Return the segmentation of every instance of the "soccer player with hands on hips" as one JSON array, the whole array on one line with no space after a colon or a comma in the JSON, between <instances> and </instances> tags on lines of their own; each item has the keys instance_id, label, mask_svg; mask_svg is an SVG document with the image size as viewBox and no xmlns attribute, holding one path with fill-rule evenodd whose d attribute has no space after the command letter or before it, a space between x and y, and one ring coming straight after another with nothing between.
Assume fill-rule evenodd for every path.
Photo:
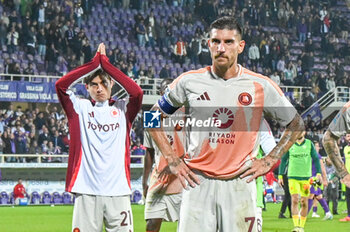
<instances>
[{"instance_id":1,"label":"soccer player with hands on hips","mask_svg":"<svg viewBox=\"0 0 350 232\"><path fill-rule=\"evenodd\" d=\"M346 162L344 166L337 142L340 137L350 132L350 102L347 102L335 117L330 124L328 129L325 133L323 137L323 144L324 148L336 170L337 175L340 179L342 183L346 185L346 196L347 202L348 216L340 220L343 221L350 221L350 173L349 175L350 169L350 164L349 159L346 159Z\"/></svg>"},{"instance_id":2,"label":"soccer player with hands on hips","mask_svg":"<svg viewBox=\"0 0 350 232\"><path fill-rule=\"evenodd\" d=\"M149 132L168 164L170 172L178 177L185 189L182 196L179 224L178 231L210 232L215 231L225 232L240 231L261 231L257 224L256 197L256 191L255 178L268 172L294 143L304 127L302 119L277 85L267 77L253 72L239 65L237 61L238 55L243 52L245 45L244 36L241 27L233 17L223 17L214 21L210 27L208 45L211 53L212 65L198 70L192 70L181 75L170 84L165 93L151 109L161 111L163 118L170 115L184 105L189 116L189 120L213 120L220 123L203 128L201 123L194 124L186 134L189 142L184 161L178 157L171 147L163 128L150 128ZM260 123L264 116L276 119L281 125L286 126L285 132L276 146L269 154L261 159L255 159L259 146L259 131Z\"/></svg>"},{"instance_id":3,"label":"soccer player with hands on hips","mask_svg":"<svg viewBox=\"0 0 350 232\"><path fill-rule=\"evenodd\" d=\"M107 232L133 232L133 221L130 200L131 189L130 184L130 141L129 136L132 123L141 107L143 94L142 89L131 79L110 63L106 55L105 45L101 43L94 58L89 62L71 71L56 82L56 91L60 102L68 118L70 135L69 158L66 179L66 190L76 195L73 213L72 232L101 232L104 224ZM82 99L75 95L71 88L76 83L83 80L91 99ZM112 86L116 81L128 92L128 98L115 100L111 99Z\"/></svg>"}]
</instances>

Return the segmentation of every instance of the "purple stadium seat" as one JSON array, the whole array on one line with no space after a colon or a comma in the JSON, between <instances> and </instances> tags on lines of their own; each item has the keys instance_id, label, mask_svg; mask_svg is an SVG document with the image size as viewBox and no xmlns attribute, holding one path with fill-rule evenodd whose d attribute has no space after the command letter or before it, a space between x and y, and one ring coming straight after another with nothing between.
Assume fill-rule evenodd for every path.
<instances>
[{"instance_id":1,"label":"purple stadium seat","mask_svg":"<svg viewBox=\"0 0 350 232\"><path fill-rule=\"evenodd\" d=\"M57 192L54 192L52 196L52 203L57 204L62 204L63 202L62 196Z\"/></svg>"},{"instance_id":2,"label":"purple stadium seat","mask_svg":"<svg viewBox=\"0 0 350 232\"><path fill-rule=\"evenodd\" d=\"M49 192L48 191L44 191L46 192L43 192L42 197L42 202L41 200L42 204L50 204L51 202L51 196Z\"/></svg>"},{"instance_id":3,"label":"purple stadium seat","mask_svg":"<svg viewBox=\"0 0 350 232\"><path fill-rule=\"evenodd\" d=\"M72 197L70 193L66 192L65 191L62 195L63 204L72 204Z\"/></svg>"},{"instance_id":4,"label":"purple stadium seat","mask_svg":"<svg viewBox=\"0 0 350 232\"><path fill-rule=\"evenodd\" d=\"M3 191L2 193L1 191L0 198L0 204L5 205L3 204L8 204L9 202L9 194L8 196L7 192Z\"/></svg>"},{"instance_id":5,"label":"purple stadium seat","mask_svg":"<svg viewBox=\"0 0 350 232\"><path fill-rule=\"evenodd\" d=\"M134 203L138 203L142 198L142 193L141 195L140 191L137 190L133 191L133 192L131 196L131 202Z\"/></svg>"},{"instance_id":6,"label":"purple stadium seat","mask_svg":"<svg viewBox=\"0 0 350 232\"><path fill-rule=\"evenodd\" d=\"M36 191L35 191L31 193L31 198L30 203L33 204L37 205L40 204L40 198L41 198L39 193Z\"/></svg>"}]
</instances>

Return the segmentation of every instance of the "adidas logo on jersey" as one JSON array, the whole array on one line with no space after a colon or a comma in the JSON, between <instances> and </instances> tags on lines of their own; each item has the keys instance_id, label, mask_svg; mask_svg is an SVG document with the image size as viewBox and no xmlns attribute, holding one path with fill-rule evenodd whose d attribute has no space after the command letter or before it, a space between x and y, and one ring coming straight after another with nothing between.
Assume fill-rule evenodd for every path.
<instances>
[{"instance_id":1,"label":"adidas logo on jersey","mask_svg":"<svg viewBox=\"0 0 350 232\"><path fill-rule=\"evenodd\" d=\"M205 100L210 101L211 100L207 92L204 92L204 93L200 95L197 99L198 100Z\"/></svg>"}]
</instances>

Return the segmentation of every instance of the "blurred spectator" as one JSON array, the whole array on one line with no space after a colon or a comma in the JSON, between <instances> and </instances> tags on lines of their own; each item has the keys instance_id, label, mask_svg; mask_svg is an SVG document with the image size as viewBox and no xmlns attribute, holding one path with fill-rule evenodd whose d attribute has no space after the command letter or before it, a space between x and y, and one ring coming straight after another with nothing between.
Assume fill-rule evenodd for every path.
<instances>
[{"instance_id":1,"label":"blurred spectator","mask_svg":"<svg viewBox=\"0 0 350 232\"><path fill-rule=\"evenodd\" d=\"M173 50L175 57L175 61L178 63L183 64L185 62L185 58L187 55L187 51L186 44L183 40L182 36L180 36L174 47L174 52Z\"/></svg>"},{"instance_id":2,"label":"blurred spectator","mask_svg":"<svg viewBox=\"0 0 350 232\"><path fill-rule=\"evenodd\" d=\"M82 51L84 58L84 63L85 63L89 62L92 58L92 50L89 40L86 38L84 38L82 42Z\"/></svg>"},{"instance_id":3,"label":"blurred spectator","mask_svg":"<svg viewBox=\"0 0 350 232\"><path fill-rule=\"evenodd\" d=\"M42 60L46 59L45 58L46 52L46 40L45 31L42 27L39 31L39 33L37 35L38 52L38 55L40 55Z\"/></svg>"},{"instance_id":4,"label":"blurred spectator","mask_svg":"<svg viewBox=\"0 0 350 232\"><path fill-rule=\"evenodd\" d=\"M0 134L1 132L0 138L4 132L5 126L4 117L2 113L0 111Z\"/></svg>"},{"instance_id":5,"label":"blurred spectator","mask_svg":"<svg viewBox=\"0 0 350 232\"><path fill-rule=\"evenodd\" d=\"M3 154L3 150L5 146L5 144L3 140L2 139L2 133L4 133L0 131L0 154Z\"/></svg>"},{"instance_id":6,"label":"blurred spectator","mask_svg":"<svg viewBox=\"0 0 350 232\"><path fill-rule=\"evenodd\" d=\"M302 102L301 102L304 108L305 111L307 109L315 102L313 97L311 95L309 90L306 90L304 93L304 95L302 99Z\"/></svg>"},{"instance_id":7,"label":"blurred spectator","mask_svg":"<svg viewBox=\"0 0 350 232\"><path fill-rule=\"evenodd\" d=\"M144 20L142 18L139 23L136 23L135 28L136 26L136 31L138 43L139 48L140 47L145 47L146 41L145 36L146 32L146 28L144 24Z\"/></svg>"},{"instance_id":8,"label":"blurred spectator","mask_svg":"<svg viewBox=\"0 0 350 232\"><path fill-rule=\"evenodd\" d=\"M201 50L199 56L199 61L201 65L207 65L211 64L211 60L210 53L209 49L205 40L203 38L201 45Z\"/></svg>"},{"instance_id":9,"label":"blurred spectator","mask_svg":"<svg viewBox=\"0 0 350 232\"><path fill-rule=\"evenodd\" d=\"M5 44L6 46L6 44L7 28L4 22L3 23L3 19L0 19L0 45L1 49Z\"/></svg>"},{"instance_id":10,"label":"blurred spectator","mask_svg":"<svg viewBox=\"0 0 350 232\"><path fill-rule=\"evenodd\" d=\"M260 57L260 53L259 49L255 43L253 43L249 48L249 54L248 56L252 64L252 66L256 68L258 65L258 64Z\"/></svg>"},{"instance_id":11,"label":"blurred spectator","mask_svg":"<svg viewBox=\"0 0 350 232\"><path fill-rule=\"evenodd\" d=\"M46 143L51 140L51 138L48 128L45 126L43 126L42 129L42 133L39 134L38 141L38 145L41 146L42 146L42 145L46 139L47 142Z\"/></svg>"},{"instance_id":12,"label":"blurred spectator","mask_svg":"<svg viewBox=\"0 0 350 232\"><path fill-rule=\"evenodd\" d=\"M171 76L171 71L168 64L166 64L161 70L159 74L159 77L165 79L170 78Z\"/></svg>"},{"instance_id":13,"label":"blurred spectator","mask_svg":"<svg viewBox=\"0 0 350 232\"><path fill-rule=\"evenodd\" d=\"M82 7L81 6L80 2L76 3L74 11L74 16L78 27L81 28L81 24L82 16L84 12Z\"/></svg>"},{"instance_id":14,"label":"blurred spectator","mask_svg":"<svg viewBox=\"0 0 350 232\"><path fill-rule=\"evenodd\" d=\"M17 32L15 27L12 27L10 31L7 35L7 41L8 41L7 43L8 51L10 54L16 52L17 50L19 36L18 32Z\"/></svg>"},{"instance_id":15,"label":"blurred spectator","mask_svg":"<svg viewBox=\"0 0 350 232\"><path fill-rule=\"evenodd\" d=\"M280 76L279 76L277 71L274 71L272 75L270 75L271 80L272 80L278 85L280 85Z\"/></svg>"},{"instance_id":16,"label":"blurred spectator","mask_svg":"<svg viewBox=\"0 0 350 232\"><path fill-rule=\"evenodd\" d=\"M55 64L57 63L58 57L58 52L55 47L53 42L47 50L45 59L46 63L47 70L48 74L56 75L55 74Z\"/></svg>"},{"instance_id":17,"label":"blurred spectator","mask_svg":"<svg viewBox=\"0 0 350 232\"><path fill-rule=\"evenodd\" d=\"M302 19L298 26L299 42L300 43L304 43L306 39L307 30L307 26L305 22L305 18L302 18Z\"/></svg>"},{"instance_id":18,"label":"blurred spectator","mask_svg":"<svg viewBox=\"0 0 350 232\"><path fill-rule=\"evenodd\" d=\"M39 28L43 28L45 24L45 8L43 4L40 4L38 12L38 18L37 20Z\"/></svg>"}]
</instances>

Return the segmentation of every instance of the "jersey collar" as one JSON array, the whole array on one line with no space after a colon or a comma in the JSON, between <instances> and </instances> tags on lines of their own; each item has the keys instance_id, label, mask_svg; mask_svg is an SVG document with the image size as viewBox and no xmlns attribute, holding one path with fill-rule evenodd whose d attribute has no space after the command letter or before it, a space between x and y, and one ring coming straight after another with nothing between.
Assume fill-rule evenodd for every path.
<instances>
[{"instance_id":1,"label":"jersey collar","mask_svg":"<svg viewBox=\"0 0 350 232\"><path fill-rule=\"evenodd\" d=\"M220 77L216 74L215 74L213 66L214 65L210 66L210 72L215 79L221 79L225 80L224 79ZM238 72L237 76L234 77L240 77L241 73L242 73L242 69L243 69L241 65L239 64L237 64L239 69ZM226 79L228 80L232 79L231 77L230 79Z\"/></svg>"},{"instance_id":2,"label":"jersey collar","mask_svg":"<svg viewBox=\"0 0 350 232\"><path fill-rule=\"evenodd\" d=\"M110 106L114 104L115 102L115 100L111 99L107 100L103 102L96 102L95 100L91 99L91 102L93 106L102 107L107 105L108 104Z\"/></svg>"}]
</instances>

